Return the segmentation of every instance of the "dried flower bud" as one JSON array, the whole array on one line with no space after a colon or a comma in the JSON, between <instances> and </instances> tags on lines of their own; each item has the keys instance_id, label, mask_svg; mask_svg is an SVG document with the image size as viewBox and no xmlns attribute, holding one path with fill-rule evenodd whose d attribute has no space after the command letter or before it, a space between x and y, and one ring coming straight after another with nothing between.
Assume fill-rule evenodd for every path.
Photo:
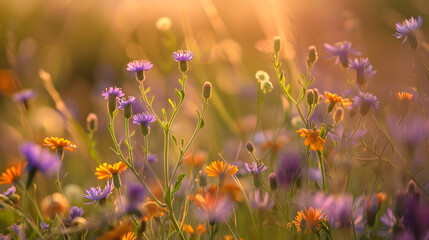
<instances>
[{"instance_id":1,"label":"dried flower bud","mask_svg":"<svg viewBox=\"0 0 429 240\"><path fill-rule=\"evenodd\" d=\"M212 94L212 84L209 82L205 82L203 86L202 95L205 100L209 100L211 98Z\"/></svg>"},{"instance_id":2,"label":"dried flower bud","mask_svg":"<svg viewBox=\"0 0 429 240\"><path fill-rule=\"evenodd\" d=\"M199 173L198 178L199 176L199 185L200 187L204 187L207 186L207 177L204 171L202 170L200 170Z\"/></svg>"},{"instance_id":3,"label":"dried flower bud","mask_svg":"<svg viewBox=\"0 0 429 240\"><path fill-rule=\"evenodd\" d=\"M274 191L275 190L277 189L277 178L276 173L270 173L269 176L269 183L270 189Z\"/></svg>"},{"instance_id":4,"label":"dried flower bud","mask_svg":"<svg viewBox=\"0 0 429 240\"><path fill-rule=\"evenodd\" d=\"M414 181L410 180L410 182L408 184L408 193L409 195L413 195L416 188Z\"/></svg>"},{"instance_id":5,"label":"dried flower bud","mask_svg":"<svg viewBox=\"0 0 429 240\"><path fill-rule=\"evenodd\" d=\"M273 86L272 82L268 80L265 80L260 82L260 87L264 94L268 93L266 92L271 92L273 90Z\"/></svg>"},{"instance_id":6,"label":"dried flower bud","mask_svg":"<svg viewBox=\"0 0 429 240\"><path fill-rule=\"evenodd\" d=\"M57 192L44 198L41 203L41 209L43 214L48 216L52 219L53 219L58 215L65 215L68 213L69 203L67 199L61 194Z\"/></svg>"},{"instance_id":7,"label":"dried flower bud","mask_svg":"<svg viewBox=\"0 0 429 240\"><path fill-rule=\"evenodd\" d=\"M117 96L113 94L110 94L108 97L108 111L111 116L113 113L117 108Z\"/></svg>"},{"instance_id":8,"label":"dried flower bud","mask_svg":"<svg viewBox=\"0 0 429 240\"><path fill-rule=\"evenodd\" d=\"M318 59L318 55L316 49L316 47L312 45L308 47L308 50L307 65L310 69Z\"/></svg>"},{"instance_id":9,"label":"dried flower bud","mask_svg":"<svg viewBox=\"0 0 429 240\"><path fill-rule=\"evenodd\" d=\"M335 111L333 115L333 119L335 124L337 124L343 121L344 117L344 109L340 107L338 107Z\"/></svg>"},{"instance_id":10,"label":"dried flower bud","mask_svg":"<svg viewBox=\"0 0 429 240\"><path fill-rule=\"evenodd\" d=\"M96 114L92 113L90 113L87 117L86 122L87 120L87 130L90 131L97 131L98 127L98 118Z\"/></svg>"},{"instance_id":11,"label":"dried flower bud","mask_svg":"<svg viewBox=\"0 0 429 240\"><path fill-rule=\"evenodd\" d=\"M273 40L274 40L274 49L275 53L278 53L280 50L281 45L281 41L279 36L275 36Z\"/></svg>"},{"instance_id":12,"label":"dried flower bud","mask_svg":"<svg viewBox=\"0 0 429 240\"><path fill-rule=\"evenodd\" d=\"M249 153L253 153L255 150L253 145L251 141L248 141L245 145L247 150Z\"/></svg>"},{"instance_id":13,"label":"dried flower bud","mask_svg":"<svg viewBox=\"0 0 429 240\"><path fill-rule=\"evenodd\" d=\"M308 106L309 105L313 105L315 102L315 98L316 100L315 96L314 91L313 89L308 89L306 93L307 99Z\"/></svg>"}]
</instances>

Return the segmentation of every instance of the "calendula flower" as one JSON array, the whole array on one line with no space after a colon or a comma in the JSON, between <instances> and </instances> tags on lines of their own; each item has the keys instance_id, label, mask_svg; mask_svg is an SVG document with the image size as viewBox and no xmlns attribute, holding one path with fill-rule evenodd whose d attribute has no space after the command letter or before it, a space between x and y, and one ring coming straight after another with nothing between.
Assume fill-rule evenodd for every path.
<instances>
[{"instance_id":1,"label":"calendula flower","mask_svg":"<svg viewBox=\"0 0 429 240\"><path fill-rule=\"evenodd\" d=\"M47 196L42 200L41 205L41 210L43 214L48 216L52 219L53 219L58 215L66 215L69 207L69 203L67 199L60 193L56 192L56 193Z\"/></svg>"},{"instance_id":2,"label":"calendula flower","mask_svg":"<svg viewBox=\"0 0 429 240\"><path fill-rule=\"evenodd\" d=\"M320 130L314 130L302 128L296 131L296 132L301 134L299 135L306 138L304 142L305 146L311 145L310 146L310 148L315 151L319 150L323 150L323 145L325 142L325 140L319 136L320 132Z\"/></svg>"},{"instance_id":3,"label":"calendula flower","mask_svg":"<svg viewBox=\"0 0 429 240\"><path fill-rule=\"evenodd\" d=\"M231 176L235 174L238 170L238 168L237 166L233 166L229 164L222 161L214 161L216 162L212 162L209 166L206 167L206 173L211 177L216 177L221 175L224 176Z\"/></svg>"},{"instance_id":4,"label":"calendula flower","mask_svg":"<svg viewBox=\"0 0 429 240\"><path fill-rule=\"evenodd\" d=\"M328 108L328 112L331 112L335 106L335 105L339 104L343 107L347 107L352 105L352 103L348 98L344 98L344 99L336 94L334 94L325 91L325 96L326 98L325 103L329 103Z\"/></svg>"},{"instance_id":5,"label":"calendula flower","mask_svg":"<svg viewBox=\"0 0 429 240\"><path fill-rule=\"evenodd\" d=\"M204 196L201 194L197 194L194 196L190 195L189 198L192 202L193 201L200 211L201 217L208 218L210 223L214 223L225 218L230 212L231 207L231 202L228 198L218 194L211 191L207 191Z\"/></svg>"},{"instance_id":6,"label":"calendula flower","mask_svg":"<svg viewBox=\"0 0 429 240\"><path fill-rule=\"evenodd\" d=\"M11 167L6 169L6 171L1 174L0 179L0 185L7 184L15 184L20 177L24 166L26 165L24 164L19 163L16 167L14 166Z\"/></svg>"},{"instance_id":7,"label":"calendula flower","mask_svg":"<svg viewBox=\"0 0 429 240\"><path fill-rule=\"evenodd\" d=\"M71 143L69 140L63 138L53 137L49 137L51 138L46 137L43 141L43 146L47 146L51 148L53 150L57 150L57 149L61 151L64 149L69 150L67 151L73 152L76 147L76 145Z\"/></svg>"},{"instance_id":8,"label":"calendula flower","mask_svg":"<svg viewBox=\"0 0 429 240\"><path fill-rule=\"evenodd\" d=\"M196 229L196 233L199 234L203 234L207 231L206 224L206 223L202 224L199 224Z\"/></svg>"},{"instance_id":9,"label":"calendula flower","mask_svg":"<svg viewBox=\"0 0 429 240\"><path fill-rule=\"evenodd\" d=\"M184 158L183 162L186 164L190 166L193 165L193 167L197 168L204 164L207 158L207 153L202 151L198 151L196 152L191 154Z\"/></svg>"},{"instance_id":10,"label":"calendula flower","mask_svg":"<svg viewBox=\"0 0 429 240\"><path fill-rule=\"evenodd\" d=\"M121 236L121 240L133 240L137 239L137 238L134 233L135 232L129 232Z\"/></svg>"},{"instance_id":11,"label":"calendula flower","mask_svg":"<svg viewBox=\"0 0 429 240\"><path fill-rule=\"evenodd\" d=\"M323 214L321 209L314 209L311 206L308 210L304 207L304 213L302 210L297 212L297 217L296 215L295 220L292 221L292 224L294 224L298 231L316 232L318 227L319 227L321 222L325 220L328 217Z\"/></svg>"},{"instance_id":12,"label":"calendula flower","mask_svg":"<svg viewBox=\"0 0 429 240\"><path fill-rule=\"evenodd\" d=\"M194 230L192 226L187 224L184 224L183 229L181 229L185 232L186 232L191 235L194 234Z\"/></svg>"},{"instance_id":13,"label":"calendula flower","mask_svg":"<svg viewBox=\"0 0 429 240\"><path fill-rule=\"evenodd\" d=\"M151 218L156 217L160 217L169 211L166 208L162 207L159 206L156 202L152 201L148 201L140 206L140 212L142 213L143 219L144 221L148 221Z\"/></svg>"},{"instance_id":14,"label":"calendula flower","mask_svg":"<svg viewBox=\"0 0 429 240\"><path fill-rule=\"evenodd\" d=\"M113 165L105 163L96 168L96 169L95 175L99 176L96 178L100 180L104 179L113 178L114 175L119 173L127 169L127 167L125 163L121 162L118 162L114 164Z\"/></svg>"},{"instance_id":15,"label":"calendula flower","mask_svg":"<svg viewBox=\"0 0 429 240\"><path fill-rule=\"evenodd\" d=\"M224 240L244 240L243 238L239 238L239 239L237 237L230 235L226 235L225 237L224 235Z\"/></svg>"}]
</instances>

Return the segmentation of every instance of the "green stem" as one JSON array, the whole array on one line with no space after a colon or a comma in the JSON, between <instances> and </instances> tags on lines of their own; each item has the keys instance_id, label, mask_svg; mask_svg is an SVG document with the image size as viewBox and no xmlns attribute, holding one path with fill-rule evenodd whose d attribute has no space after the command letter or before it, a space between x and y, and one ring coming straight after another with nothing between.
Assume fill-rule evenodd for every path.
<instances>
[{"instance_id":1,"label":"green stem","mask_svg":"<svg viewBox=\"0 0 429 240\"><path fill-rule=\"evenodd\" d=\"M133 157L132 153L133 147L130 141L129 126L129 119L127 118L125 118L125 123L126 139L129 155L128 158L129 158L129 162L131 166L134 166L133 161Z\"/></svg>"},{"instance_id":2,"label":"green stem","mask_svg":"<svg viewBox=\"0 0 429 240\"><path fill-rule=\"evenodd\" d=\"M317 151L317 153L319 160L321 170L323 185L323 187L326 195L328 193L328 189L325 176L325 172L324 165L323 156L321 151Z\"/></svg>"}]
</instances>

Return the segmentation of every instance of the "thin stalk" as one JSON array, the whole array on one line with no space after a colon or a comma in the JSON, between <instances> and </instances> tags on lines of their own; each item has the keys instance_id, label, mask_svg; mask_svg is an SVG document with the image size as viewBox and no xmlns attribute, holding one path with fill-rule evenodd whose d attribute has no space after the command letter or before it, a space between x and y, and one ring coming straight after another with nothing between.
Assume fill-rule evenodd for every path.
<instances>
[{"instance_id":1,"label":"thin stalk","mask_svg":"<svg viewBox=\"0 0 429 240\"><path fill-rule=\"evenodd\" d=\"M319 162L321 170L323 185L323 187L326 195L328 193L328 189L326 181L325 174L324 163L322 153L321 151L317 151L318 159L319 157Z\"/></svg>"},{"instance_id":2,"label":"thin stalk","mask_svg":"<svg viewBox=\"0 0 429 240\"><path fill-rule=\"evenodd\" d=\"M133 149L131 142L130 142L129 125L129 118L125 118L125 124L126 138L129 155L128 158L129 158L129 162L131 166L134 166L133 162L132 147Z\"/></svg>"},{"instance_id":3,"label":"thin stalk","mask_svg":"<svg viewBox=\"0 0 429 240\"><path fill-rule=\"evenodd\" d=\"M362 121L363 117L363 115L360 115L360 117L356 126L350 138L348 139L352 139L356 133Z\"/></svg>"}]
</instances>

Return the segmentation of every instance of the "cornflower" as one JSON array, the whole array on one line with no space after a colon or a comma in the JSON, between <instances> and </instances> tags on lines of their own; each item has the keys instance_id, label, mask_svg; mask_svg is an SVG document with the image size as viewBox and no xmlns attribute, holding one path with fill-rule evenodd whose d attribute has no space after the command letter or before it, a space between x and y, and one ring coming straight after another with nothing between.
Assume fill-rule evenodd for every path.
<instances>
[{"instance_id":1,"label":"cornflower","mask_svg":"<svg viewBox=\"0 0 429 240\"><path fill-rule=\"evenodd\" d=\"M78 217L82 217L84 212L83 209L76 206L73 206L70 210L69 215L70 221L72 221L76 218Z\"/></svg>"},{"instance_id":2,"label":"cornflower","mask_svg":"<svg viewBox=\"0 0 429 240\"><path fill-rule=\"evenodd\" d=\"M269 195L268 192L265 192L265 193L262 201L262 196L260 191L258 188L254 193L250 195L250 202L253 208L256 208L264 210L268 210L272 208L274 204L274 201L271 199L269 199Z\"/></svg>"},{"instance_id":3,"label":"cornflower","mask_svg":"<svg viewBox=\"0 0 429 240\"><path fill-rule=\"evenodd\" d=\"M360 58L358 59L356 58L350 62L349 67L351 69L357 70L356 71L356 79L357 83L361 86L365 84L366 80L368 79L376 73L377 72L371 68L373 68L368 59L369 58Z\"/></svg>"},{"instance_id":4,"label":"cornflower","mask_svg":"<svg viewBox=\"0 0 429 240\"><path fill-rule=\"evenodd\" d=\"M377 97L370 93L365 93L359 92L359 96L355 96L354 99L354 103L355 107L359 106L359 113L363 116L364 116L368 113L371 108L373 109L377 109L379 105L379 101L378 101Z\"/></svg>"},{"instance_id":5,"label":"cornflower","mask_svg":"<svg viewBox=\"0 0 429 240\"><path fill-rule=\"evenodd\" d=\"M297 216L294 218L296 219L291 222L295 225L297 231L307 231L308 233L317 231L319 226L321 222L325 220L327 218L326 214L324 217L324 214L321 209L315 208L317 209L313 209L311 206L308 210L304 207L304 213L302 210L297 212Z\"/></svg>"},{"instance_id":6,"label":"cornflower","mask_svg":"<svg viewBox=\"0 0 429 240\"><path fill-rule=\"evenodd\" d=\"M198 168L204 164L207 158L207 153L202 151L198 151L196 152L191 154L184 158L183 162L188 165L190 166L193 165L193 167Z\"/></svg>"},{"instance_id":7,"label":"cornflower","mask_svg":"<svg viewBox=\"0 0 429 240\"><path fill-rule=\"evenodd\" d=\"M133 60L127 64L127 71L133 72L133 77L135 73L136 75L137 80L142 81L145 79L145 72L153 67L153 64L147 60Z\"/></svg>"},{"instance_id":8,"label":"cornflower","mask_svg":"<svg viewBox=\"0 0 429 240\"><path fill-rule=\"evenodd\" d=\"M275 177L276 180L278 180L279 185L285 186L291 184L296 175L297 175L298 171L301 161L298 155L293 155L289 156L286 155L282 156L280 161L278 165L277 171Z\"/></svg>"},{"instance_id":9,"label":"cornflower","mask_svg":"<svg viewBox=\"0 0 429 240\"><path fill-rule=\"evenodd\" d=\"M69 151L72 152L73 152L76 147L76 145L72 143L68 140L63 138L53 137L49 137L51 138L46 137L43 141L43 146L47 146L51 148L51 150L57 150L62 153L64 148L65 149Z\"/></svg>"},{"instance_id":10,"label":"cornflower","mask_svg":"<svg viewBox=\"0 0 429 240\"><path fill-rule=\"evenodd\" d=\"M134 96L130 96L127 98L118 98L118 109L124 109L124 117L128 119L131 118L132 114L132 103L136 102L135 101L135 97Z\"/></svg>"},{"instance_id":11,"label":"cornflower","mask_svg":"<svg viewBox=\"0 0 429 240\"><path fill-rule=\"evenodd\" d=\"M348 98L344 98L344 99L336 94L335 94L325 91L325 96L326 98L325 103L329 103L328 108L328 113L331 112L336 105L339 104L343 107L347 107L351 105L352 105L352 103Z\"/></svg>"},{"instance_id":12,"label":"cornflower","mask_svg":"<svg viewBox=\"0 0 429 240\"><path fill-rule=\"evenodd\" d=\"M267 170L269 168L262 163L259 167L258 164L256 162L252 162L254 163L250 165L246 162L245 164L246 170L249 172L247 173L254 174L258 174L263 172Z\"/></svg>"},{"instance_id":13,"label":"cornflower","mask_svg":"<svg viewBox=\"0 0 429 240\"><path fill-rule=\"evenodd\" d=\"M106 87L105 93L104 91L101 95L106 99L104 100L108 100L108 111L111 116L116 109L117 105L117 98L120 98L126 95L123 93L121 88L114 87L110 87L108 90Z\"/></svg>"},{"instance_id":14,"label":"cornflower","mask_svg":"<svg viewBox=\"0 0 429 240\"><path fill-rule=\"evenodd\" d=\"M188 70L188 61L191 61L193 58L194 54L189 50L179 50L173 53L173 57L176 62L178 62L179 66L178 64L179 69L182 73L186 73Z\"/></svg>"},{"instance_id":15,"label":"cornflower","mask_svg":"<svg viewBox=\"0 0 429 240\"><path fill-rule=\"evenodd\" d=\"M329 56L327 57L336 57L336 60L335 65L337 65L339 61L345 69L348 65L348 56L349 54L360 55L361 53L355 50L351 50L351 43L346 41L342 41L344 42L338 42L334 45L332 45L325 43L324 46L327 53L328 51Z\"/></svg>"},{"instance_id":16,"label":"cornflower","mask_svg":"<svg viewBox=\"0 0 429 240\"><path fill-rule=\"evenodd\" d=\"M157 121L156 120L155 116L149 113L144 113L146 114L138 114L133 116L133 123L137 125L140 125L140 127L142 135L146 136L150 133L150 129L149 124L151 122Z\"/></svg>"},{"instance_id":17,"label":"cornflower","mask_svg":"<svg viewBox=\"0 0 429 240\"><path fill-rule=\"evenodd\" d=\"M93 201L90 202L85 204L89 204L96 203L96 206L99 202L103 202L102 203L109 197L112 192L113 188L113 182L109 181L107 181L107 183L103 191L102 191L100 186L99 186L96 188L90 187L90 189L89 190L85 190L87 194L85 196L85 194L82 196Z\"/></svg>"},{"instance_id":18,"label":"cornflower","mask_svg":"<svg viewBox=\"0 0 429 240\"><path fill-rule=\"evenodd\" d=\"M7 184L16 184L19 179L21 175L23 168L26 165L24 164L19 163L16 167L14 166L11 167L6 169L6 171L1 174L0 179L0 185Z\"/></svg>"},{"instance_id":19,"label":"cornflower","mask_svg":"<svg viewBox=\"0 0 429 240\"><path fill-rule=\"evenodd\" d=\"M409 41L411 48L416 49L418 43L415 35L415 31L421 27L423 20L420 15L416 20L413 16L409 19L404 20L402 24L397 22L396 27L396 32L393 34L397 39L404 38L402 44L409 38L411 40Z\"/></svg>"},{"instance_id":20,"label":"cornflower","mask_svg":"<svg viewBox=\"0 0 429 240\"><path fill-rule=\"evenodd\" d=\"M298 130L297 129L296 133L300 133L300 136L306 138L304 142L305 146L311 145L310 146L311 150L317 151L318 150L323 150L323 145L325 142L325 140L319 136L320 132L320 130L314 130L302 128Z\"/></svg>"},{"instance_id":21,"label":"cornflower","mask_svg":"<svg viewBox=\"0 0 429 240\"><path fill-rule=\"evenodd\" d=\"M28 169L29 173L28 181L26 182L28 187L37 171L39 171L46 176L49 176L54 173L57 172L60 166L60 163L58 155L52 154L47 150L42 149L40 146L33 143L24 143L21 147L21 152L25 157L27 161L26 169Z\"/></svg>"}]
</instances>

